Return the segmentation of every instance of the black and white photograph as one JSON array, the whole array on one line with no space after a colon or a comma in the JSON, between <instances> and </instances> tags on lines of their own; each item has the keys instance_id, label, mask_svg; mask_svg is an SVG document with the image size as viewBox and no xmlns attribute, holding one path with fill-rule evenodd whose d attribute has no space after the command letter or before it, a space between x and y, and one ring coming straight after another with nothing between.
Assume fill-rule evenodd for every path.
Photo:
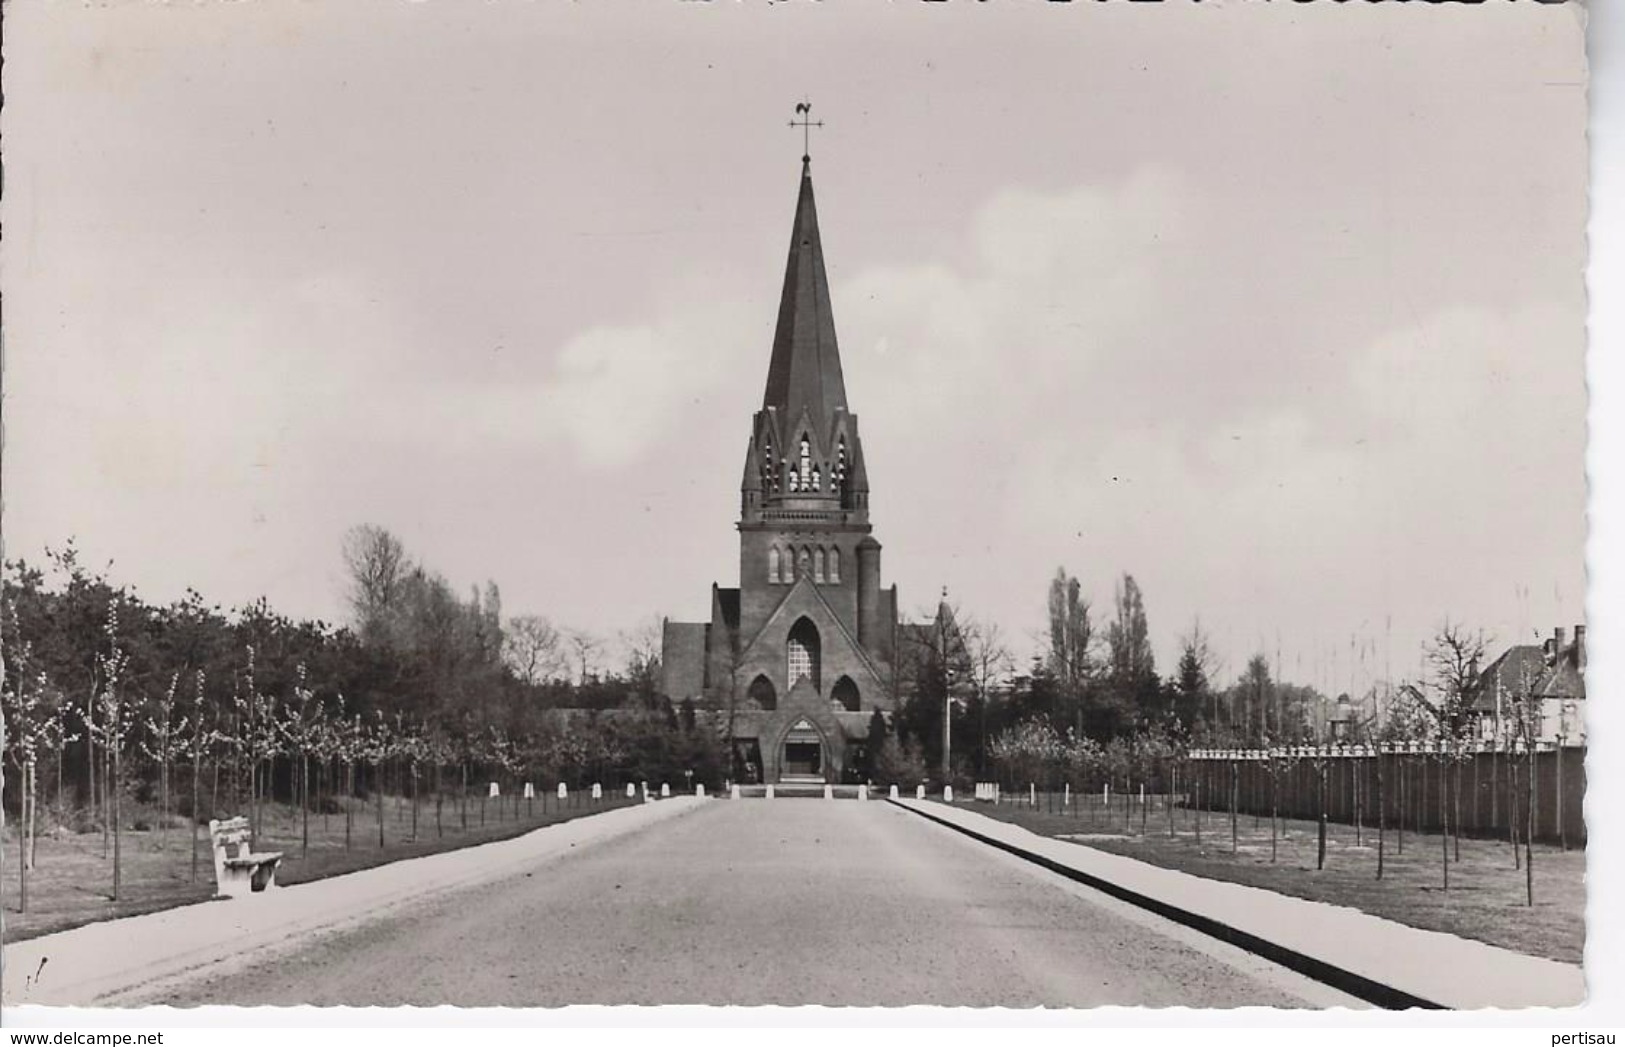
<instances>
[{"instance_id":1,"label":"black and white photograph","mask_svg":"<svg viewBox=\"0 0 1625 1047\"><path fill-rule=\"evenodd\" d=\"M762 1007L1355 1012L1575 1009L1588 1002L1588 904L1617 886L1588 873L1589 773L1587 507L1587 10L1575 3L904 3L9 2L3 73L3 750L0 996L7 1022L60 1023L63 1015L210 1013L223 1026L275 1008L387 1008Z\"/></svg>"}]
</instances>

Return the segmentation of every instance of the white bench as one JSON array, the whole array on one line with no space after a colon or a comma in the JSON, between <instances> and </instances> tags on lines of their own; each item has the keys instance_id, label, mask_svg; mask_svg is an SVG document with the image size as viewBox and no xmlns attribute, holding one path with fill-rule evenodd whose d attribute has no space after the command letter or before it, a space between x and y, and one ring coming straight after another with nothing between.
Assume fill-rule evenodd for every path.
<instances>
[{"instance_id":1,"label":"white bench","mask_svg":"<svg viewBox=\"0 0 1625 1047\"><path fill-rule=\"evenodd\" d=\"M283 852L249 853L250 832L247 817L224 820L210 820L209 827L219 897L238 897L275 887L275 875L283 856ZM227 854L228 847L234 848L235 853Z\"/></svg>"}]
</instances>

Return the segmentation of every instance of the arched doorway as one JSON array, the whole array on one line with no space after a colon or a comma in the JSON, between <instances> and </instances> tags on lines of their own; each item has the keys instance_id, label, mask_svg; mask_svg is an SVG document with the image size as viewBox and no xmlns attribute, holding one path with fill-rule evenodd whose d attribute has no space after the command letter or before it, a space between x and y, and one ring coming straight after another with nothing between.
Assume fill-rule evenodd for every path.
<instances>
[{"instance_id":1,"label":"arched doorway","mask_svg":"<svg viewBox=\"0 0 1625 1047\"><path fill-rule=\"evenodd\" d=\"M800 718L786 732L781 743L780 758L781 779L786 781L805 780L824 781L827 758L823 737L816 725L806 718Z\"/></svg>"}]
</instances>

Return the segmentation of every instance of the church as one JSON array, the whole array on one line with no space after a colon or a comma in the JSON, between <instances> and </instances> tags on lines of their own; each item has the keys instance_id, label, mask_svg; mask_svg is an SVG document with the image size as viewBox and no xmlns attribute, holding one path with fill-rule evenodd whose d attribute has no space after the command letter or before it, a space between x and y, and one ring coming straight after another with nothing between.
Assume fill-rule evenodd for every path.
<instances>
[{"instance_id":1,"label":"church","mask_svg":"<svg viewBox=\"0 0 1625 1047\"><path fill-rule=\"evenodd\" d=\"M804 158L776 328L761 405L752 418L741 483L738 587L712 586L710 622L664 622L662 642L662 691L674 701L690 700L713 715L734 746L736 764L745 781L850 781L874 711L893 712L898 695L897 660L900 638L897 588L881 585L881 545L872 534L869 485L857 418L847 400L818 223L808 156Z\"/></svg>"}]
</instances>

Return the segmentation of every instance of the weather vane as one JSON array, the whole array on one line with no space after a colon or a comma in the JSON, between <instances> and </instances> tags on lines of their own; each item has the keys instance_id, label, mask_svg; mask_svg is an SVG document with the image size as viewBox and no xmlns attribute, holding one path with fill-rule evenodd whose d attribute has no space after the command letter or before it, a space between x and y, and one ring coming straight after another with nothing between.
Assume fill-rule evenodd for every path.
<instances>
[{"instance_id":1,"label":"weather vane","mask_svg":"<svg viewBox=\"0 0 1625 1047\"><path fill-rule=\"evenodd\" d=\"M792 127L802 127L804 134L804 149L803 162L810 162L810 127L823 127L823 121L812 121L810 117L810 101L804 101L796 104L795 111L798 119L793 119L788 125Z\"/></svg>"}]
</instances>

